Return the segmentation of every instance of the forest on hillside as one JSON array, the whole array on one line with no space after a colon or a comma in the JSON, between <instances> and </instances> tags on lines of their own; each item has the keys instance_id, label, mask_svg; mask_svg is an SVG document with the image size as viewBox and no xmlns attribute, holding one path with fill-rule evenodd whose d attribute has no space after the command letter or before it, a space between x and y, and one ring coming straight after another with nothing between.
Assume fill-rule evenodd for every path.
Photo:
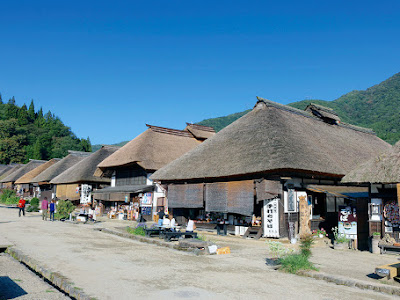
<instances>
[{"instance_id":1,"label":"forest on hillside","mask_svg":"<svg viewBox=\"0 0 400 300\"><path fill-rule=\"evenodd\" d=\"M400 140L400 73L398 73L384 81L365 90L358 90L352 91L344 95L333 101L315 100L305 100L287 104L290 106L303 110L309 103L314 103L334 109L343 122L359 126L373 129L379 137L389 143L393 144ZM251 110L241 112L222 117L214 118L201 121L197 124L213 127L217 132Z\"/></svg>"},{"instance_id":2,"label":"forest on hillside","mask_svg":"<svg viewBox=\"0 0 400 300\"><path fill-rule=\"evenodd\" d=\"M28 108L26 104L20 106L16 105L14 96L4 104L0 93L0 164L19 163L25 163L32 159L47 160L53 158L61 158L68 154L68 150L73 150L91 152L91 147L90 138L84 139L77 138L68 126L64 125L60 119L50 111L44 114L42 108L35 110L34 101L32 100Z\"/></svg>"}]
</instances>

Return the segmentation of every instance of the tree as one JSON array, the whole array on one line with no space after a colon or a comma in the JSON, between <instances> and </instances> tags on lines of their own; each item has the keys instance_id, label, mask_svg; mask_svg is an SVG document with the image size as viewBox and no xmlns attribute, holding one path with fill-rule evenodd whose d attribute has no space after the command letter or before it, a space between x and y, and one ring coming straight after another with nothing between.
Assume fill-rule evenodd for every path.
<instances>
[{"instance_id":1,"label":"tree","mask_svg":"<svg viewBox=\"0 0 400 300\"><path fill-rule=\"evenodd\" d=\"M35 118L36 120L36 115L35 111L34 102L32 98L28 111L28 117L30 122L34 122Z\"/></svg>"},{"instance_id":2,"label":"tree","mask_svg":"<svg viewBox=\"0 0 400 300\"><path fill-rule=\"evenodd\" d=\"M21 127L22 126L29 124L29 120L27 107L24 103L23 105L18 111L18 123Z\"/></svg>"}]
</instances>

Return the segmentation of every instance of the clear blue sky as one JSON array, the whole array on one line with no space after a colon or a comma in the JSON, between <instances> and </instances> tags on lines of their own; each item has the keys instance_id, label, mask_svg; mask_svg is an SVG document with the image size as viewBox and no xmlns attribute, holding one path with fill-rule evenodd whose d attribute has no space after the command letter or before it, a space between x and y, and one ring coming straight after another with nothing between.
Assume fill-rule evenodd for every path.
<instances>
[{"instance_id":1,"label":"clear blue sky","mask_svg":"<svg viewBox=\"0 0 400 300\"><path fill-rule=\"evenodd\" d=\"M50 110L62 119L78 137L90 137L93 143L113 143L132 139L146 129L145 123L179 129L183 129L186 122L197 122L207 118L222 116L254 107L257 95L284 104L307 98L332 100L352 90L367 88L382 81L400 71L400 1L192 1L188 0L136 1L30 1L2 0L0 4L0 91L5 102L14 95L19 105L34 99L36 107Z\"/></svg>"}]
</instances>

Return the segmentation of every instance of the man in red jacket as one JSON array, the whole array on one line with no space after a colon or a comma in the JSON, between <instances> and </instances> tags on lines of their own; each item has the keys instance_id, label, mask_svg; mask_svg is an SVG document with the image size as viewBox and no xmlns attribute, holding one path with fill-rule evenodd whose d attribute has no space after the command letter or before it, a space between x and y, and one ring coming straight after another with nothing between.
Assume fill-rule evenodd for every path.
<instances>
[{"instance_id":1,"label":"man in red jacket","mask_svg":"<svg viewBox=\"0 0 400 300\"><path fill-rule=\"evenodd\" d=\"M19 210L19 217L21 217L21 210L23 214L24 217L25 215L25 200L22 198L21 197L18 204Z\"/></svg>"}]
</instances>

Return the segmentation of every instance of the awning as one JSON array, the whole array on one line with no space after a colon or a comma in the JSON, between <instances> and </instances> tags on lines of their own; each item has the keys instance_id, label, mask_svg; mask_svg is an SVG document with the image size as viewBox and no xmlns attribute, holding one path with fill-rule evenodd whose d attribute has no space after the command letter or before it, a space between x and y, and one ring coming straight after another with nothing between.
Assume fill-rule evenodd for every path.
<instances>
[{"instance_id":1,"label":"awning","mask_svg":"<svg viewBox=\"0 0 400 300\"><path fill-rule=\"evenodd\" d=\"M130 194L135 194L154 191L154 186L152 185L131 185L129 186L121 186L109 187L102 189L94 191L93 192L93 196L95 200L110 201L125 201L126 197L130 197Z\"/></svg>"},{"instance_id":2,"label":"awning","mask_svg":"<svg viewBox=\"0 0 400 300\"><path fill-rule=\"evenodd\" d=\"M93 194L112 193L133 193L150 192L154 190L154 186L152 185L130 185L128 186L121 186L109 187L93 191Z\"/></svg>"},{"instance_id":3,"label":"awning","mask_svg":"<svg viewBox=\"0 0 400 300\"><path fill-rule=\"evenodd\" d=\"M309 185L305 188L308 190L319 193L324 193L343 198L368 198L369 194L368 191L368 187L346 186L340 186L320 185Z\"/></svg>"}]
</instances>

